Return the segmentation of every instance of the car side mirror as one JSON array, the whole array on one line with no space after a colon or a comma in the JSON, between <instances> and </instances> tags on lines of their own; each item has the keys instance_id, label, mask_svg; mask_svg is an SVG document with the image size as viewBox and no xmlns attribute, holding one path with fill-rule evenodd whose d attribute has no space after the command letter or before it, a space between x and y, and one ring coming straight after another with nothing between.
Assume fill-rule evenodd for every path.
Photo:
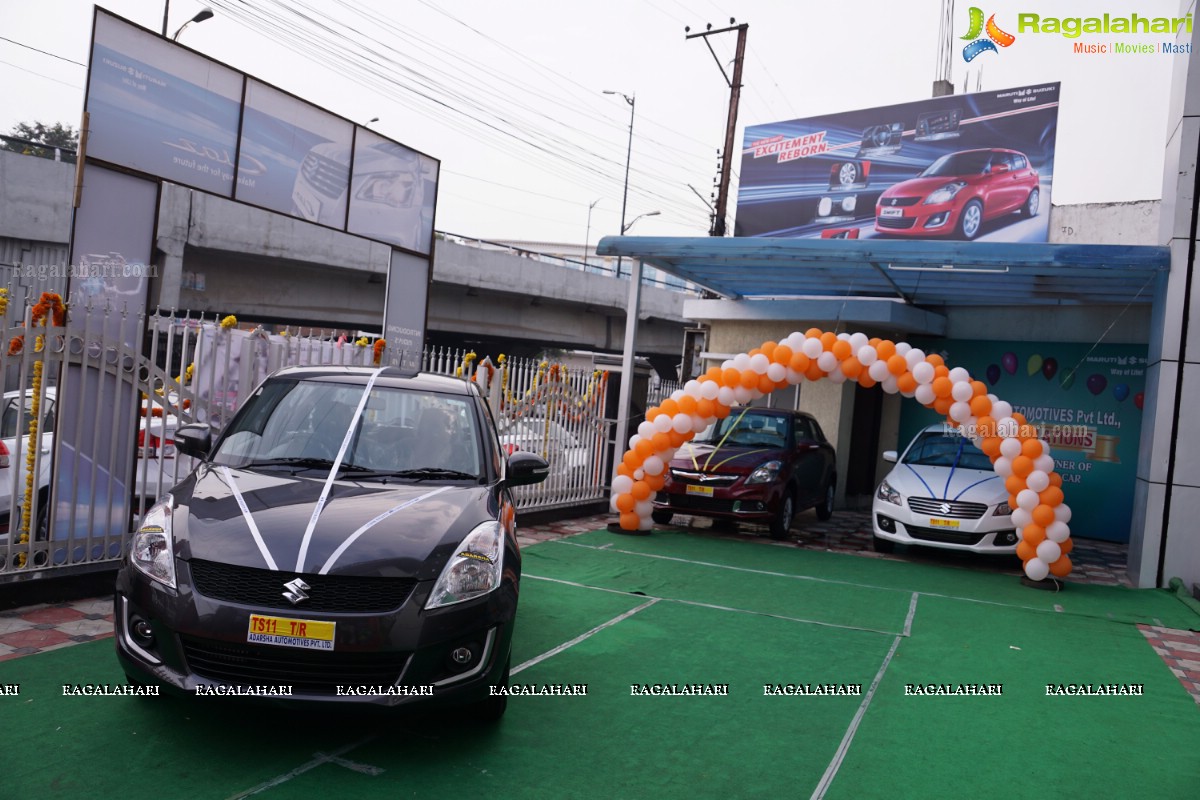
<instances>
[{"instance_id":1,"label":"car side mirror","mask_svg":"<svg viewBox=\"0 0 1200 800\"><path fill-rule=\"evenodd\" d=\"M547 477L550 469L548 462L540 456L530 452L517 450L507 457L506 483L510 486L530 485L540 483Z\"/></svg>"},{"instance_id":2,"label":"car side mirror","mask_svg":"<svg viewBox=\"0 0 1200 800\"><path fill-rule=\"evenodd\" d=\"M884 461L892 463L896 463L898 459L898 455L897 451L893 450L883 451L882 457Z\"/></svg>"},{"instance_id":3,"label":"car side mirror","mask_svg":"<svg viewBox=\"0 0 1200 800\"><path fill-rule=\"evenodd\" d=\"M208 454L212 444L212 430L208 424L190 424L179 427L174 433L173 437L177 451L183 454L203 459Z\"/></svg>"},{"instance_id":4,"label":"car side mirror","mask_svg":"<svg viewBox=\"0 0 1200 800\"><path fill-rule=\"evenodd\" d=\"M991 172L994 174L1004 173L1009 171L1010 167L1006 164L996 164L991 167Z\"/></svg>"}]
</instances>

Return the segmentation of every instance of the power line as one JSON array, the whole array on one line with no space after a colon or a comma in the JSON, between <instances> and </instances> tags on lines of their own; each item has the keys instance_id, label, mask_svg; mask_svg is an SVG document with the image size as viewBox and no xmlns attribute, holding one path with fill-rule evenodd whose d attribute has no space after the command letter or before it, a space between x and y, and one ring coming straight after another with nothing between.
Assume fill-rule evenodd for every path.
<instances>
[{"instance_id":1,"label":"power line","mask_svg":"<svg viewBox=\"0 0 1200 800\"><path fill-rule=\"evenodd\" d=\"M0 40L2 40L16 45L60 60L86 68L87 65L77 61L28 45L0 35Z\"/></svg>"}]
</instances>

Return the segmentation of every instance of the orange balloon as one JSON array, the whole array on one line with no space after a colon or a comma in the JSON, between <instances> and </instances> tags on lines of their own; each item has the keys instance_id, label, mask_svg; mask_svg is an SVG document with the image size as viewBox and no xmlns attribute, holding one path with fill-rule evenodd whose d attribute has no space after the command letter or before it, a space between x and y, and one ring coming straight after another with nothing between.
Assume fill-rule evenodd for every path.
<instances>
[{"instance_id":1,"label":"orange balloon","mask_svg":"<svg viewBox=\"0 0 1200 800\"><path fill-rule=\"evenodd\" d=\"M1060 549L1062 554L1065 555L1069 553L1073 550L1073 539L1069 538L1064 541L1060 543Z\"/></svg>"},{"instance_id":2,"label":"orange balloon","mask_svg":"<svg viewBox=\"0 0 1200 800\"><path fill-rule=\"evenodd\" d=\"M1022 562L1026 562L1035 557L1036 557L1036 547L1025 541L1022 541L1017 544L1016 553Z\"/></svg>"},{"instance_id":3,"label":"orange balloon","mask_svg":"<svg viewBox=\"0 0 1200 800\"><path fill-rule=\"evenodd\" d=\"M668 433L664 432L655 432L650 440L655 452L661 452L671 447L671 442Z\"/></svg>"},{"instance_id":4,"label":"orange balloon","mask_svg":"<svg viewBox=\"0 0 1200 800\"><path fill-rule=\"evenodd\" d=\"M948 377L950 369L944 365L940 365L935 367L934 372L935 378L942 377Z\"/></svg>"},{"instance_id":5,"label":"orange balloon","mask_svg":"<svg viewBox=\"0 0 1200 800\"><path fill-rule=\"evenodd\" d=\"M990 412L992 405L991 401L986 396L974 395L969 402L971 413L977 417L977 418L987 416Z\"/></svg>"},{"instance_id":6,"label":"orange balloon","mask_svg":"<svg viewBox=\"0 0 1200 800\"><path fill-rule=\"evenodd\" d=\"M692 432L680 433L674 430L668 432L672 447L678 447L692 438Z\"/></svg>"},{"instance_id":7,"label":"orange balloon","mask_svg":"<svg viewBox=\"0 0 1200 800\"><path fill-rule=\"evenodd\" d=\"M712 366L704 373L704 379L718 384L718 387L722 383L724 372L719 366Z\"/></svg>"},{"instance_id":8,"label":"orange balloon","mask_svg":"<svg viewBox=\"0 0 1200 800\"><path fill-rule=\"evenodd\" d=\"M813 381L819 380L825 376L824 372L820 367L816 359L812 359L808 368L805 372L806 378Z\"/></svg>"},{"instance_id":9,"label":"orange balloon","mask_svg":"<svg viewBox=\"0 0 1200 800\"><path fill-rule=\"evenodd\" d=\"M693 396L685 393L677 402L680 414L681 413L689 415L696 413L696 398Z\"/></svg>"},{"instance_id":10,"label":"orange balloon","mask_svg":"<svg viewBox=\"0 0 1200 800\"><path fill-rule=\"evenodd\" d=\"M791 356L789 363L790 368L796 372L803 373L807 371L810 361L809 357L802 352L796 351Z\"/></svg>"},{"instance_id":11,"label":"orange balloon","mask_svg":"<svg viewBox=\"0 0 1200 800\"><path fill-rule=\"evenodd\" d=\"M663 413L660 407L654 406L647 409L645 417L647 421L652 421L661 414Z\"/></svg>"},{"instance_id":12,"label":"orange balloon","mask_svg":"<svg viewBox=\"0 0 1200 800\"><path fill-rule=\"evenodd\" d=\"M674 400L669 398L664 400L663 400L660 406L662 412L669 415L673 418L679 411L678 403Z\"/></svg>"},{"instance_id":13,"label":"orange balloon","mask_svg":"<svg viewBox=\"0 0 1200 800\"><path fill-rule=\"evenodd\" d=\"M1011 496L1015 496L1021 491L1026 488L1026 483L1023 477L1015 475L1010 475L1005 481L1005 487Z\"/></svg>"},{"instance_id":14,"label":"orange balloon","mask_svg":"<svg viewBox=\"0 0 1200 800\"><path fill-rule=\"evenodd\" d=\"M1039 494L1039 499L1041 503L1052 507L1060 505L1063 501L1064 497L1062 490L1056 486L1050 486Z\"/></svg>"},{"instance_id":15,"label":"orange balloon","mask_svg":"<svg viewBox=\"0 0 1200 800\"><path fill-rule=\"evenodd\" d=\"M936 354L928 354L925 360L934 365L935 368L944 365L944 359L940 355Z\"/></svg>"},{"instance_id":16,"label":"orange balloon","mask_svg":"<svg viewBox=\"0 0 1200 800\"><path fill-rule=\"evenodd\" d=\"M817 338L819 339L823 337L823 330L814 327L809 329L805 333L805 338Z\"/></svg>"},{"instance_id":17,"label":"orange balloon","mask_svg":"<svg viewBox=\"0 0 1200 800\"><path fill-rule=\"evenodd\" d=\"M975 396L985 396L988 394L986 385L981 381L973 380L969 382Z\"/></svg>"},{"instance_id":18,"label":"orange balloon","mask_svg":"<svg viewBox=\"0 0 1200 800\"><path fill-rule=\"evenodd\" d=\"M834 356L840 361L847 359L852 354L852 348L849 342L844 340L838 339L830 348Z\"/></svg>"},{"instance_id":19,"label":"orange balloon","mask_svg":"<svg viewBox=\"0 0 1200 800\"><path fill-rule=\"evenodd\" d=\"M994 436L986 436L981 440L980 449L994 460L994 459L1000 455L1000 446L1002 439Z\"/></svg>"},{"instance_id":20,"label":"orange balloon","mask_svg":"<svg viewBox=\"0 0 1200 800\"><path fill-rule=\"evenodd\" d=\"M758 383L759 374L751 369L742 370L740 381L741 386L748 389L752 389L757 387Z\"/></svg>"},{"instance_id":21,"label":"orange balloon","mask_svg":"<svg viewBox=\"0 0 1200 800\"><path fill-rule=\"evenodd\" d=\"M1028 424L1028 421L1025 416L1018 412L1014 412L1011 416L1017 422L1018 426L1022 426Z\"/></svg>"},{"instance_id":22,"label":"orange balloon","mask_svg":"<svg viewBox=\"0 0 1200 800\"><path fill-rule=\"evenodd\" d=\"M716 401L703 398L696 403L696 414L702 418L707 419L715 415L715 405Z\"/></svg>"},{"instance_id":23,"label":"orange balloon","mask_svg":"<svg viewBox=\"0 0 1200 800\"><path fill-rule=\"evenodd\" d=\"M620 514L620 527L624 530L638 530L640 525L640 518L636 513L630 512L626 512Z\"/></svg>"},{"instance_id":24,"label":"orange balloon","mask_svg":"<svg viewBox=\"0 0 1200 800\"><path fill-rule=\"evenodd\" d=\"M827 332L820 334L819 338L825 351L830 351L836 342L839 341L836 334L832 332Z\"/></svg>"},{"instance_id":25,"label":"orange balloon","mask_svg":"<svg viewBox=\"0 0 1200 800\"><path fill-rule=\"evenodd\" d=\"M1023 441L1034 440L1038 440L1038 433L1034 425L1025 424L1019 426L1018 429L1017 437Z\"/></svg>"},{"instance_id":26,"label":"orange balloon","mask_svg":"<svg viewBox=\"0 0 1200 800\"><path fill-rule=\"evenodd\" d=\"M662 490L665 484L666 474L665 472L658 475L646 475L643 480L650 488L652 490L656 492Z\"/></svg>"},{"instance_id":27,"label":"orange balloon","mask_svg":"<svg viewBox=\"0 0 1200 800\"><path fill-rule=\"evenodd\" d=\"M989 415L983 415L977 417L976 427L982 437L996 437L997 433L996 426L996 421Z\"/></svg>"},{"instance_id":28,"label":"orange balloon","mask_svg":"<svg viewBox=\"0 0 1200 800\"><path fill-rule=\"evenodd\" d=\"M907 363L905 357L899 354L895 354L887 358L887 364L889 372L894 376L899 376L907 371Z\"/></svg>"},{"instance_id":29,"label":"orange balloon","mask_svg":"<svg viewBox=\"0 0 1200 800\"><path fill-rule=\"evenodd\" d=\"M1035 523L1043 527L1047 527L1055 521L1055 514L1053 508L1049 506L1039 504L1032 510L1032 518Z\"/></svg>"},{"instance_id":30,"label":"orange balloon","mask_svg":"<svg viewBox=\"0 0 1200 800\"><path fill-rule=\"evenodd\" d=\"M791 347L787 345L780 344L772 351L771 358L773 362L788 366L794 353Z\"/></svg>"},{"instance_id":31,"label":"orange balloon","mask_svg":"<svg viewBox=\"0 0 1200 800\"><path fill-rule=\"evenodd\" d=\"M1012 460L1012 473L1024 478L1030 474L1033 470L1034 465L1032 460L1026 456L1020 455Z\"/></svg>"},{"instance_id":32,"label":"orange balloon","mask_svg":"<svg viewBox=\"0 0 1200 800\"><path fill-rule=\"evenodd\" d=\"M840 365L841 372L849 379L853 379L857 378L859 374L863 372L863 366L857 358L853 357L847 357Z\"/></svg>"},{"instance_id":33,"label":"orange balloon","mask_svg":"<svg viewBox=\"0 0 1200 800\"><path fill-rule=\"evenodd\" d=\"M878 344L882 341L879 337L872 337L868 340L868 344L873 347L877 348Z\"/></svg>"},{"instance_id":34,"label":"orange balloon","mask_svg":"<svg viewBox=\"0 0 1200 800\"><path fill-rule=\"evenodd\" d=\"M889 340L883 340L876 345L876 349L879 359L886 361L889 361L892 356L896 354L896 344Z\"/></svg>"},{"instance_id":35,"label":"orange balloon","mask_svg":"<svg viewBox=\"0 0 1200 800\"><path fill-rule=\"evenodd\" d=\"M624 475L632 478L634 474L634 469L623 462L619 464L618 463L617 472L618 475Z\"/></svg>"},{"instance_id":36,"label":"orange balloon","mask_svg":"<svg viewBox=\"0 0 1200 800\"><path fill-rule=\"evenodd\" d=\"M933 404L933 407L939 414L946 415L949 411L954 402L952 397L938 397Z\"/></svg>"},{"instance_id":37,"label":"orange balloon","mask_svg":"<svg viewBox=\"0 0 1200 800\"><path fill-rule=\"evenodd\" d=\"M911 373L905 372L897 377L897 385L900 391L910 394L915 391L918 385Z\"/></svg>"},{"instance_id":38,"label":"orange balloon","mask_svg":"<svg viewBox=\"0 0 1200 800\"><path fill-rule=\"evenodd\" d=\"M1042 447L1039 439L1026 439L1022 444L1022 454L1031 459L1035 459L1042 454Z\"/></svg>"},{"instance_id":39,"label":"orange balloon","mask_svg":"<svg viewBox=\"0 0 1200 800\"><path fill-rule=\"evenodd\" d=\"M630 450L625 453L621 461L632 470L640 468L644 459L638 456L635 451Z\"/></svg>"},{"instance_id":40,"label":"orange balloon","mask_svg":"<svg viewBox=\"0 0 1200 800\"><path fill-rule=\"evenodd\" d=\"M1051 472L1049 475L1050 482L1050 486L1061 487L1063 483L1063 479L1061 475L1056 472Z\"/></svg>"},{"instance_id":41,"label":"orange balloon","mask_svg":"<svg viewBox=\"0 0 1200 800\"><path fill-rule=\"evenodd\" d=\"M635 446L634 450L640 461L644 461L648 457L654 453L656 449L651 441L647 439L640 439Z\"/></svg>"},{"instance_id":42,"label":"orange balloon","mask_svg":"<svg viewBox=\"0 0 1200 800\"><path fill-rule=\"evenodd\" d=\"M760 348L755 348L748 351L747 355L751 357L759 354L763 352Z\"/></svg>"},{"instance_id":43,"label":"orange balloon","mask_svg":"<svg viewBox=\"0 0 1200 800\"><path fill-rule=\"evenodd\" d=\"M931 386L936 396L940 398L950 397L953 385L952 381L947 377L938 377L933 380Z\"/></svg>"},{"instance_id":44,"label":"orange balloon","mask_svg":"<svg viewBox=\"0 0 1200 800\"><path fill-rule=\"evenodd\" d=\"M722 385L728 387L732 388L740 385L741 373L739 370L733 367L727 367L722 372Z\"/></svg>"},{"instance_id":45,"label":"orange balloon","mask_svg":"<svg viewBox=\"0 0 1200 800\"><path fill-rule=\"evenodd\" d=\"M770 360L775 350L778 347L778 343L774 341L766 341L761 345L759 349L763 354L767 355Z\"/></svg>"},{"instance_id":46,"label":"orange balloon","mask_svg":"<svg viewBox=\"0 0 1200 800\"><path fill-rule=\"evenodd\" d=\"M1022 529L1022 539L1035 547L1046 539L1046 533L1043 527L1034 523L1031 523Z\"/></svg>"},{"instance_id":47,"label":"orange balloon","mask_svg":"<svg viewBox=\"0 0 1200 800\"><path fill-rule=\"evenodd\" d=\"M640 501L648 499L651 493L651 490L644 480L639 481L635 481L630 491L630 493L634 499Z\"/></svg>"},{"instance_id":48,"label":"orange balloon","mask_svg":"<svg viewBox=\"0 0 1200 800\"><path fill-rule=\"evenodd\" d=\"M1058 577L1065 577L1072 571L1072 564L1070 559L1065 555L1061 555L1059 559L1049 566L1050 573Z\"/></svg>"},{"instance_id":49,"label":"orange balloon","mask_svg":"<svg viewBox=\"0 0 1200 800\"><path fill-rule=\"evenodd\" d=\"M632 494L628 493L623 493L618 495L615 501L615 504L619 512L633 512L636 502L636 501Z\"/></svg>"},{"instance_id":50,"label":"orange balloon","mask_svg":"<svg viewBox=\"0 0 1200 800\"><path fill-rule=\"evenodd\" d=\"M776 384L766 374L758 375L757 389L764 394L767 394L771 392L776 388Z\"/></svg>"},{"instance_id":51,"label":"orange balloon","mask_svg":"<svg viewBox=\"0 0 1200 800\"><path fill-rule=\"evenodd\" d=\"M860 386L867 388L873 388L878 382L870 376L868 372L864 370L860 374L857 379Z\"/></svg>"},{"instance_id":52,"label":"orange balloon","mask_svg":"<svg viewBox=\"0 0 1200 800\"><path fill-rule=\"evenodd\" d=\"M715 410L715 416L719 419L723 419L729 416L731 411L730 407L718 402L714 402Z\"/></svg>"}]
</instances>

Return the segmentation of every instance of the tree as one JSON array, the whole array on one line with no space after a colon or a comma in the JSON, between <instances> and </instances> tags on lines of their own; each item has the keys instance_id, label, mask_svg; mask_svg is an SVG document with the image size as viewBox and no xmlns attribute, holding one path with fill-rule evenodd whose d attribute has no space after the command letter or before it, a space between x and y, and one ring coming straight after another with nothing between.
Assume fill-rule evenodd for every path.
<instances>
[{"instance_id":1,"label":"tree","mask_svg":"<svg viewBox=\"0 0 1200 800\"><path fill-rule=\"evenodd\" d=\"M23 143L0 139L0 148L30 155L54 158L53 148L74 151L78 148L78 132L71 127L58 123L47 125L41 122L35 122L31 125L27 123L17 123L8 134L14 138L45 145L45 149L31 146Z\"/></svg>"}]
</instances>

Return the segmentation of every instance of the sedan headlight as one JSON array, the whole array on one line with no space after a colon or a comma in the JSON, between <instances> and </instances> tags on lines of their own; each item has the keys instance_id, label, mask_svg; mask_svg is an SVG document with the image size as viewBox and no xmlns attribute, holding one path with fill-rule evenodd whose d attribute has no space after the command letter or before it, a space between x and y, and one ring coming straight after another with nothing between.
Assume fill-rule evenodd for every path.
<instances>
[{"instance_id":1,"label":"sedan headlight","mask_svg":"<svg viewBox=\"0 0 1200 800\"><path fill-rule=\"evenodd\" d=\"M479 525L464 538L442 572L426 604L427 610L442 607L476 598L494 590L500 585L503 557L503 536L500 522L492 520Z\"/></svg>"},{"instance_id":2,"label":"sedan headlight","mask_svg":"<svg viewBox=\"0 0 1200 800\"><path fill-rule=\"evenodd\" d=\"M928 204L938 204L948 202L954 198L966 185L964 182L951 182L939 188L930 194L923 203Z\"/></svg>"},{"instance_id":3,"label":"sedan headlight","mask_svg":"<svg viewBox=\"0 0 1200 800\"><path fill-rule=\"evenodd\" d=\"M1012 512L1009 503L1006 501L999 504L996 508L993 514L995 516L1009 516Z\"/></svg>"},{"instance_id":4,"label":"sedan headlight","mask_svg":"<svg viewBox=\"0 0 1200 800\"><path fill-rule=\"evenodd\" d=\"M146 514L138 530L133 536L130 551L130 563L148 577L172 588L176 588L176 576L173 549L172 520L172 506L170 497L152 507Z\"/></svg>"},{"instance_id":5,"label":"sedan headlight","mask_svg":"<svg viewBox=\"0 0 1200 800\"><path fill-rule=\"evenodd\" d=\"M764 463L755 469L746 480L746 484L757 484L770 483L775 481L782 466L782 462L777 460L773 460Z\"/></svg>"},{"instance_id":6,"label":"sedan headlight","mask_svg":"<svg viewBox=\"0 0 1200 800\"><path fill-rule=\"evenodd\" d=\"M900 506L903 506L903 499L900 493L893 488L885 479L878 488L876 495L878 499Z\"/></svg>"}]
</instances>

